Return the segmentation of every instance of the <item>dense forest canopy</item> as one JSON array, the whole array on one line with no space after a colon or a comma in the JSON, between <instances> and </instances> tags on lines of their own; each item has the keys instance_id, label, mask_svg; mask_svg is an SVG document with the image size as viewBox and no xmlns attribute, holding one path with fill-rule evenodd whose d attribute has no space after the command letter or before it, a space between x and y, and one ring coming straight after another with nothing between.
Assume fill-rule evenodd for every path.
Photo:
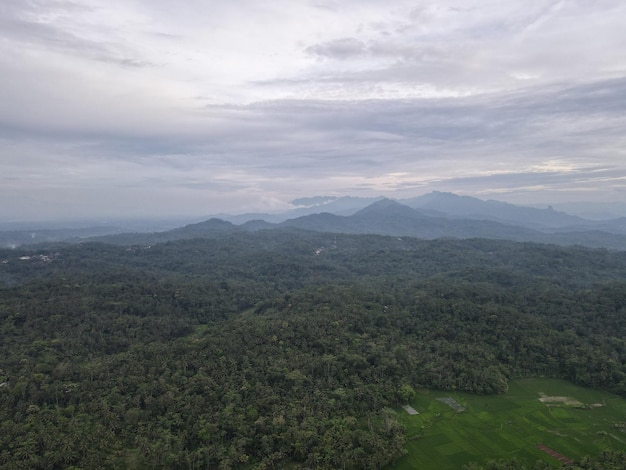
<instances>
[{"instance_id":1,"label":"dense forest canopy","mask_svg":"<svg viewBox=\"0 0 626 470\"><path fill-rule=\"evenodd\" d=\"M313 233L295 230L214 234L212 238L172 241L154 245L115 246L102 243L38 246L20 250L0 251L0 462L1 468L279 468L383 468L403 453L404 433L392 410L420 387L488 394L505 392L510 378L539 375L556 377L626 395L626 252L477 239L428 241L409 238Z\"/></svg>"}]
</instances>

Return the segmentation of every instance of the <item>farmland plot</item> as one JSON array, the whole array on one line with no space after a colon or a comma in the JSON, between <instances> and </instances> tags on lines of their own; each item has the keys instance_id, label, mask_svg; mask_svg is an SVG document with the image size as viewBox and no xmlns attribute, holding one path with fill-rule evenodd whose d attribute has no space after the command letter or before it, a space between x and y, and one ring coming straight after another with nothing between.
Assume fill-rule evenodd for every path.
<instances>
[{"instance_id":1,"label":"farmland plot","mask_svg":"<svg viewBox=\"0 0 626 470\"><path fill-rule=\"evenodd\" d=\"M540 459L558 466L565 459L575 460L587 455L596 455L605 449L626 450L626 400L610 393L583 388L564 381L552 379L524 379L511 382L508 393L496 396L480 396L468 394L421 390L411 404L421 413L413 416L406 414L401 418L407 429L407 455L398 460L391 468L396 469L458 469L470 462L485 462L496 459L514 459L530 465ZM449 397L466 409L461 414L450 405Z\"/></svg>"}]
</instances>

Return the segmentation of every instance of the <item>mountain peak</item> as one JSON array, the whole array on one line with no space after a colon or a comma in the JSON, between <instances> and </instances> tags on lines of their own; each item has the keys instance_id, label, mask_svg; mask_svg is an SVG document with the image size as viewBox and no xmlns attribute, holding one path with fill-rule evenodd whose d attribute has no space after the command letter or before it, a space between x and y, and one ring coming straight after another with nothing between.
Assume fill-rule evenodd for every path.
<instances>
[{"instance_id":1,"label":"mountain peak","mask_svg":"<svg viewBox=\"0 0 626 470\"><path fill-rule=\"evenodd\" d=\"M384 198L367 206L354 214L354 216L361 216L374 214L379 213L383 213L387 214L392 213L408 213L406 212L414 213L415 211L409 207L394 200L388 198Z\"/></svg>"}]
</instances>

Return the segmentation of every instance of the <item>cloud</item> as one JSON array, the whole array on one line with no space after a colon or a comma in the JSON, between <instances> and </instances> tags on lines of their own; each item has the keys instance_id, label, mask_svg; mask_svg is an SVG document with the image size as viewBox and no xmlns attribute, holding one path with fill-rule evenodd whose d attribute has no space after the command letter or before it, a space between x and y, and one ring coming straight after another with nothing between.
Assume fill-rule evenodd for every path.
<instances>
[{"instance_id":1,"label":"cloud","mask_svg":"<svg viewBox=\"0 0 626 470\"><path fill-rule=\"evenodd\" d=\"M626 67L621 51L626 48L625 5L617 0L595 2L533 0L523 4L511 1L344 1L262 3L249 0L211 4L195 0L182 7L167 1L52 1L4 2L0 8L0 132L0 200L13 202L0 208L0 215L88 212L89 201L102 213L178 210L196 213L264 209L301 196L346 194L408 196L434 189L540 200L581 191L606 200L625 189Z\"/></svg>"}]
</instances>

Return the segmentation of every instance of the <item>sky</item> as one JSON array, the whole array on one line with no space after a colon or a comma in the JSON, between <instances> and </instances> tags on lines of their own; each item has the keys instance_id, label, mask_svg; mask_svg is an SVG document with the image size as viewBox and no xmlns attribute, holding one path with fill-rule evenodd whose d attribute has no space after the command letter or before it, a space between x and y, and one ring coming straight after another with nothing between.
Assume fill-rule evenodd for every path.
<instances>
[{"instance_id":1,"label":"sky","mask_svg":"<svg viewBox=\"0 0 626 470\"><path fill-rule=\"evenodd\" d=\"M435 190L523 204L544 204L567 201L624 201L626 195L626 3L621 0L387 0L234 0L226 2L191 0L1 0L0 5L0 219L21 220L124 216L135 217L281 211L292 207L292 199L317 195L407 198Z\"/></svg>"}]
</instances>

